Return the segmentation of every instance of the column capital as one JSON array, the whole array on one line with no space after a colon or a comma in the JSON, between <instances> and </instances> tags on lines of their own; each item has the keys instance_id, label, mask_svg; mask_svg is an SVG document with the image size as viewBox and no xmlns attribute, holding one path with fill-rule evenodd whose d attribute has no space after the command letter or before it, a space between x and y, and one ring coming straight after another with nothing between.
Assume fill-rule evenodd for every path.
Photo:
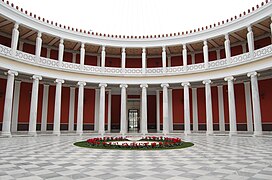
<instances>
[{"instance_id":1,"label":"column capital","mask_svg":"<svg viewBox=\"0 0 272 180\"><path fill-rule=\"evenodd\" d=\"M68 87L71 89L75 89L77 87L73 86Z\"/></svg>"},{"instance_id":2,"label":"column capital","mask_svg":"<svg viewBox=\"0 0 272 180\"><path fill-rule=\"evenodd\" d=\"M142 53L146 53L146 48L144 46L142 49Z\"/></svg>"},{"instance_id":3,"label":"column capital","mask_svg":"<svg viewBox=\"0 0 272 180\"><path fill-rule=\"evenodd\" d=\"M219 88L224 86L222 85L224 84L220 84L216 86Z\"/></svg>"},{"instance_id":4,"label":"column capital","mask_svg":"<svg viewBox=\"0 0 272 180\"><path fill-rule=\"evenodd\" d=\"M61 84L65 82L63 79L57 79L53 82L58 83L60 83Z\"/></svg>"},{"instance_id":5,"label":"column capital","mask_svg":"<svg viewBox=\"0 0 272 180\"><path fill-rule=\"evenodd\" d=\"M188 82L183 82L181 84L183 87L188 86L186 87L190 86L190 83Z\"/></svg>"},{"instance_id":6,"label":"column capital","mask_svg":"<svg viewBox=\"0 0 272 180\"><path fill-rule=\"evenodd\" d=\"M42 32L38 31L37 37L41 38L42 36Z\"/></svg>"},{"instance_id":7,"label":"column capital","mask_svg":"<svg viewBox=\"0 0 272 180\"><path fill-rule=\"evenodd\" d=\"M148 88L148 84L141 84L140 87L143 88Z\"/></svg>"},{"instance_id":8,"label":"column capital","mask_svg":"<svg viewBox=\"0 0 272 180\"><path fill-rule=\"evenodd\" d=\"M102 45L102 51L105 51L105 45Z\"/></svg>"},{"instance_id":9,"label":"column capital","mask_svg":"<svg viewBox=\"0 0 272 180\"><path fill-rule=\"evenodd\" d=\"M85 86L86 84L86 82L82 81L80 81L76 84L79 86Z\"/></svg>"},{"instance_id":10,"label":"column capital","mask_svg":"<svg viewBox=\"0 0 272 180\"><path fill-rule=\"evenodd\" d=\"M42 80L42 76L38 75L33 75L32 78L34 80Z\"/></svg>"},{"instance_id":11,"label":"column capital","mask_svg":"<svg viewBox=\"0 0 272 180\"><path fill-rule=\"evenodd\" d=\"M122 53L125 53L126 49L125 47L122 47Z\"/></svg>"},{"instance_id":12,"label":"column capital","mask_svg":"<svg viewBox=\"0 0 272 180\"><path fill-rule=\"evenodd\" d=\"M229 40L229 34L227 34L229 33L225 34L225 40Z\"/></svg>"},{"instance_id":13,"label":"column capital","mask_svg":"<svg viewBox=\"0 0 272 180\"><path fill-rule=\"evenodd\" d=\"M227 76L229 77L225 77L224 80L227 81L232 81L236 79L232 76Z\"/></svg>"},{"instance_id":14,"label":"column capital","mask_svg":"<svg viewBox=\"0 0 272 180\"><path fill-rule=\"evenodd\" d=\"M254 72L251 72L247 73L248 78L249 77L253 77L258 76L258 74L255 70Z\"/></svg>"},{"instance_id":15,"label":"column capital","mask_svg":"<svg viewBox=\"0 0 272 180\"><path fill-rule=\"evenodd\" d=\"M204 40L203 43L205 47L207 44L207 40Z\"/></svg>"},{"instance_id":16,"label":"column capital","mask_svg":"<svg viewBox=\"0 0 272 180\"><path fill-rule=\"evenodd\" d=\"M168 88L169 86L169 84L167 83L163 83L162 82L161 87L165 88L164 87Z\"/></svg>"},{"instance_id":17,"label":"column capital","mask_svg":"<svg viewBox=\"0 0 272 180\"><path fill-rule=\"evenodd\" d=\"M5 72L5 75L18 76L18 72L13 70L8 70L8 72Z\"/></svg>"},{"instance_id":18,"label":"column capital","mask_svg":"<svg viewBox=\"0 0 272 180\"><path fill-rule=\"evenodd\" d=\"M16 22L15 21L14 28L18 30L19 26L19 24L20 23Z\"/></svg>"},{"instance_id":19,"label":"column capital","mask_svg":"<svg viewBox=\"0 0 272 180\"><path fill-rule=\"evenodd\" d=\"M250 24L249 26L247 26L248 33L249 32L253 31L252 30L252 28Z\"/></svg>"},{"instance_id":20,"label":"column capital","mask_svg":"<svg viewBox=\"0 0 272 180\"><path fill-rule=\"evenodd\" d=\"M162 46L162 51L165 52L166 51L166 47L164 46Z\"/></svg>"},{"instance_id":21,"label":"column capital","mask_svg":"<svg viewBox=\"0 0 272 180\"><path fill-rule=\"evenodd\" d=\"M101 83L100 82L99 87L107 87L107 84L105 83Z\"/></svg>"},{"instance_id":22,"label":"column capital","mask_svg":"<svg viewBox=\"0 0 272 180\"><path fill-rule=\"evenodd\" d=\"M244 81L243 83L245 84L243 85L250 84L250 81Z\"/></svg>"},{"instance_id":23,"label":"column capital","mask_svg":"<svg viewBox=\"0 0 272 180\"><path fill-rule=\"evenodd\" d=\"M85 48L85 43L83 42L81 42L81 48Z\"/></svg>"},{"instance_id":24,"label":"column capital","mask_svg":"<svg viewBox=\"0 0 272 180\"><path fill-rule=\"evenodd\" d=\"M19 84L23 81L19 80L15 80L16 81L14 82Z\"/></svg>"},{"instance_id":25,"label":"column capital","mask_svg":"<svg viewBox=\"0 0 272 180\"><path fill-rule=\"evenodd\" d=\"M120 88L127 88L129 86L126 84L120 84Z\"/></svg>"},{"instance_id":26,"label":"column capital","mask_svg":"<svg viewBox=\"0 0 272 180\"><path fill-rule=\"evenodd\" d=\"M186 44L183 44L182 48L183 46L183 50L186 50Z\"/></svg>"},{"instance_id":27,"label":"column capital","mask_svg":"<svg viewBox=\"0 0 272 180\"><path fill-rule=\"evenodd\" d=\"M211 84L212 82L212 81L208 79L209 80L203 80L203 82L202 83L206 85L207 84Z\"/></svg>"},{"instance_id":28,"label":"column capital","mask_svg":"<svg viewBox=\"0 0 272 180\"><path fill-rule=\"evenodd\" d=\"M60 44L63 44L64 43L64 39L62 37L60 40Z\"/></svg>"}]
</instances>

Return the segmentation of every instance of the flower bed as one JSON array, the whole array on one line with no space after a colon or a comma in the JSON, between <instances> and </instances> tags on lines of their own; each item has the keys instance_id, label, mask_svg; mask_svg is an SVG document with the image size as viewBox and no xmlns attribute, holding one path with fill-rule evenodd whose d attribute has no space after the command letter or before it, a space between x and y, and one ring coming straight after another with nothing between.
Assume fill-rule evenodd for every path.
<instances>
[{"instance_id":1,"label":"flower bed","mask_svg":"<svg viewBox=\"0 0 272 180\"><path fill-rule=\"evenodd\" d=\"M81 147L93 148L102 149L111 149L132 150L149 150L170 149L176 149L190 147L194 145L193 143L187 142L182 141L180 138L160 137L154 136L149 136L141 138L139 140L135 141L128 140L132 138L122 137L108 137L98 138L100 137L93 138L87 139L89 140L74 143L74 145Z\"/></svg>"}]
</instances>

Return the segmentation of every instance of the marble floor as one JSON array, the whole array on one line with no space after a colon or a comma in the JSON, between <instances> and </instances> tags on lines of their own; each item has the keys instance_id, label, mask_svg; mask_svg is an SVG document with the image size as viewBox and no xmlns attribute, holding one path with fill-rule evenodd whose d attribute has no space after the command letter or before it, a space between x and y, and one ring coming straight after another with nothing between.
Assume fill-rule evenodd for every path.
<instances>
[{"instance_id":1,"label":"marble floor","mask_svg":"<svg viewBox=\"0 0 272 180\"><path fill-rule=\"evenodd\" d=\"M100 180L104 179L121 180L137 179L146 180L157 180L166 179L170 180L195 179L254 179L272 179L272 136L256 137L251 137L243 135L233 137L216 135L212 136L198 135L182 136L178 134L173 134L172 137L180 137L186 141L192 142L196 145L190 148L175 150L149 151L100 150L83 148L73 146L73 142L87 139L95 135L84 135L81 137L73 135L53 136L22 137L0 138L0 180L16 179L25 180L48 179L52 180L69 179L81 179Z\"/></svg>"}]
</instances>

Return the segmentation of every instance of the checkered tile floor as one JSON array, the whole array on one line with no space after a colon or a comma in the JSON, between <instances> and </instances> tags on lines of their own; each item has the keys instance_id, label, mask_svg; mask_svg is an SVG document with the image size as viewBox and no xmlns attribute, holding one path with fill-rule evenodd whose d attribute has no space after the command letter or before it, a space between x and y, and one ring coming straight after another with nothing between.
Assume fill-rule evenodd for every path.
<instances>
[{"instance_id":1,"label":"checkered tile floor","mask_svg":"<svg viewBox=\"0 0 272 180\"><path fill-rule=\"evenodd\" d=\"M247 137L209 136L201 135L197 136L193 135L186 137L180 136L185 140L195 143L194 147L178 150L144 151L99 150L83 148L73 146L73 142L92 137L91 136L62 136L58 137L54 136L22 137L0 138L0 180L16 179L25 180L48 179L52 180L71 179L83 179L100 180L104 179L121 180L137 179L148 180L154 180L169 179L167 180L182 179L240 179L272 179L272 136L264 137Z\"/></svg>"}]
</instances>

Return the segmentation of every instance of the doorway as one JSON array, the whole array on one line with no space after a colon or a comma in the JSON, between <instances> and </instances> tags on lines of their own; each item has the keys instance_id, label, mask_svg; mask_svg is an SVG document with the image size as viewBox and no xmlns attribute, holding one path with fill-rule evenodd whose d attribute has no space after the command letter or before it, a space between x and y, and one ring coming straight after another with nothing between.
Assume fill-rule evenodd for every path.
<instances>
[{"instance_id":1,"label":"doorway","mask_svg":"<svg viewBox=\"0 0 272 180\"><path fill-rule=\"evenodd\" d=\"M128 112L128 131L131 132L138 132L139 130L139 121L140 119L139 115L139 111L136 109L129 109Z\"/></svg>"}]
</instances>

